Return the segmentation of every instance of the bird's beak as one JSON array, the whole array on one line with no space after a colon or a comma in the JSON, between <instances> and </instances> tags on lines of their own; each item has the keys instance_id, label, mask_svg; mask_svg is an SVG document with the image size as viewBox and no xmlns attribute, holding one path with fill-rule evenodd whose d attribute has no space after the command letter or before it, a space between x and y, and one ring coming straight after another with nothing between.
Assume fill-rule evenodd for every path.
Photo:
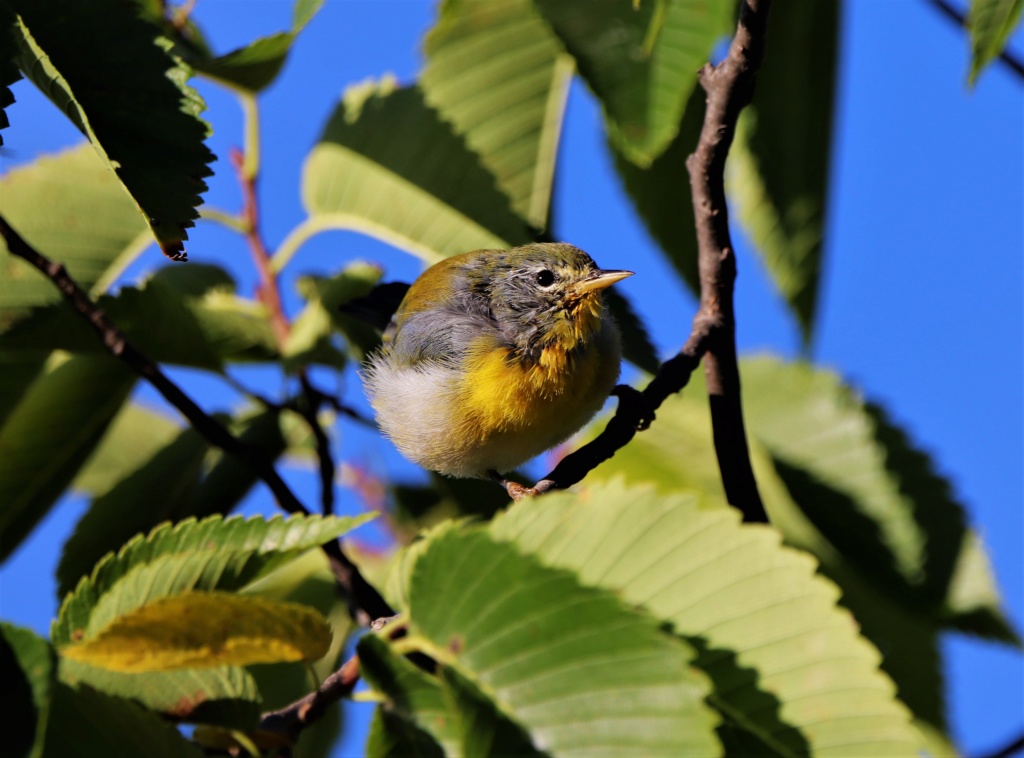
<instances>
[{"instance_id":1,"label":"bird's beak","mask_svg":"<svg viewBox=\"0 0 1024 758\"><path fill-rule=\"evenodd\" d=\"M634 274L634 272L623 270L597 270L581 282L575 286L575 294L580 295L606 288Z\"/></svg>"}]
</instances>

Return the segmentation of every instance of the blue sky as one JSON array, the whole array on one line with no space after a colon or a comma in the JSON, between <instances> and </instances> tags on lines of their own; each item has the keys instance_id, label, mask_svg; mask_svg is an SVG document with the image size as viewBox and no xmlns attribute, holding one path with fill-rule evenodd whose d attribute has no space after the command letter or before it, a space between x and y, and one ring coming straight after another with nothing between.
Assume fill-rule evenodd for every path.
<instances>
[{"instance_id":1,"label":"blue sky","mask_svg":"<svg viewBox=\"0 0 1024 758\"><path fill-rule=\"evenodd\" d=\"M832 367L890 412L949 478L987 542L1014 623L1024 627L1024 401L1024 84L997 64L986 72L975 90L966 89L966 37L922 0L860 0L845 4L832 191L819 326L810 354L816 362ZM301 164L344 86L388 71L409 82L421 67L421 37L432 21L435 4L416 0L329 1L301 38L280 80L262 97L264 161L261 195L265 236L274 247L303 216L298 193ZM555 198L557 234L589 251L605 267L630 267L638 274L620 285L639 308L664 356L684 342L695 303L650 241L619 186L604 148L598 108L581 85L570 96ZM949 663L947 683L953 733L968 755L994 747L1024 727L1024 659L1005 648L956 637L943 642ZM45 633L56 606L51 569L83 505L73 499L61 505L0 573L0 614ZM740 350L797 355L798 331L737 229L740 275L737 292ZM28 83L17 84L0 166L5 171L39 154L78 142L78 134ZM200 0L196 14L219 52L288 26L291 8L284 0ZM333 271L352 257L379 261L390 278L410 280L421 268L417 260L382 244L345 232L314 237L292 263L296 273ZM214 133L210 145L221 158L206 201L220 208L237 209L241 200L225 155L241 138L241 114L232 97L201 83ZM202 222L191 235L190 260L222 262L237 272L244 292L255 282L244 246L231 234ZM387 443L345 427L339 441L342 454L381 474L397 464ZM184 371L174 371L210 409L234 401L222 383ZM316 500L315 475L292 470L287 475L304 499ZM247 381L276 391L280 379L271 371L245 373ZM126 275L129 280L162 261L152 249ZM259 490L246 503L249 511L272 509L269 493ZM357 507L351 492L341 491L341 506ZM354 739L338 755L359 754ZM322 384L335 387L337 377L321 376ZM285 289L293 313L299 301Z\"/></svg>"}]
</instances>

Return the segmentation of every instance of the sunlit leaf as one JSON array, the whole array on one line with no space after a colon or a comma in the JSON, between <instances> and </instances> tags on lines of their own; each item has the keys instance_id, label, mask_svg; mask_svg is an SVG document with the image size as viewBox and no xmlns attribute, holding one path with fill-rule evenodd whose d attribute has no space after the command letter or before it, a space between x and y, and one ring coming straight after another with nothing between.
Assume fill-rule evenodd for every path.
<instances>
[{"instance_id":1,"label":"sunlit leaf","mask_svg":"<svg viewBox=\"0 0 1024 758\"><path fill-rule=\"evenodd\" d=\"M645 49L645 42L656 12L655 3L642 3L639 8L619 0L539 0L536 5L575 60L579 72L602 104L610 137L628 159L640 166L646 166L665 150L677 133L685 104L697 82L697 71L707 61L732 12L732 3L724 0L676 0L670 4L649 51Z\"/></svg>"},{"instance_id":2,"label":"sunlit leaf","mask_svg":"<svg viewBox=\"0 0 1024 758\"><path fill-rule=\"evenodd\" d=\"M438 22L425 39L426 65L419 81L427 102L455 127L511 200L513 209L537 229L546 227L551 188L564 107L575 64L528 0L446 0L441 7Z\"/></svg>"},{"instance_id":3,"label":"sunlit leaf","mask_svg":"<svg viewBox=\"0 0 1024 758\"><path fill-rule=\"evenodd\" d=\"M840 2L790 2L773 8L770 50L758 75L754 100L743 112L727 165L729 194L736 200L737 215L761 255L772 278L797 318L805 340L809 340L815 321L821 267L830 164Z\"/></svg>"},{"instance_id":4,"label":"sunlit leaf","mask_svg":"<svg viewBox=\"0 0 1024 758\"><path fill-rule=\"evenodd\" d=\"M0 430L0 520L0 559L6 560L49 510L72 480L126 400L136 380L135 374L124 364L112 358L80 356L53 362L47 371L33 383L10 413Z\"/></svg>"},{"instance_id":5,"label":"sunlit leaf","mask_svg":"<svg viewBox=\"0 0 1024 758\"><path fill-rule=\"evenodd\" d=\"M576 571L582 584L607 588L666 622L700 651L696 663L715 683L709 701L719 709L730 726L748 732L769 755L911 755L919 744L905 707L895 699L893 683L878 670L879 653L858 634L855 619L835 605L840 591L830 582L815 575L815 563L807 555L781 546L779 534L770 528L741 525L735 509L703 507L693 495L659 494L652 488L636 488L614 483L590 487L579 496L561 494L519 503L491 524L496 538L511 541L546 564Z\"/></svg>"},{"instance_id":6,"label":"sunlit leaf","mask_svg":"<svg viewBox=\"0 0 1024 758\"><path fill-rule=\"evenodd\" d=\"M59 0L18 0L19 67L70 119L85 134L134 199L165 253L173 257L182 253L187 228L193 226L213 155L203 142L209 128L198 116L205 106L196 92L187 85L188 69L166 51L170 43L158 39L160 29L141 18L131 4L112 0L94 0L87 4L68 4Z\"/></svg>"},{"instance_id":7,"label":"sunlit leaf","mask_svg":"<svg viewBox=\"0 0 1024 758\"><path fill-rule=\"evenodd\" d=\"M371 519L371 515L354 518L327 517L249 518L212 516L201 521L189 519L174 525L164 523L147 535L134 538L115 554L108 554L63 602L52 631L53 643L60 647L89 638L121 615L156 600L194 590L237 590L285 564L307 550L327 542Z\"/></svg>"},{"instance_id":8,"label":"sunlit leaf","mask_svg":"<svg viewBox=\"0 0 1024 758\"><path fill-rule=\"evenodd\" d=\"M519 553L512 545L497 543L483 529L448 525L432 532L413 561L408 588L409 639L424 638L432 655L480 688L506 717L525 730L534 746L551 755L580 755L613 745L617 755L716 755L720 750L713 733L715 719L703 701L708 683L690 668L693 650L661 633L653 620L627 608L611 593L581 586L571 573L541 566L533 557ZM439 599L458 586L459 600L453 604Z\"/></svg>"},{"instance_id":9,"label":"sunlit leaf","mask_svg":"<svg viewBox=\"0 0 1024 758\"><path fill-rule=\"evenodd\" d=\"M320 139L304 164L302 200L314 223L323 228L358 230L415 253L431 262L453 254L484 248L503 248L530 241L529 231L508 205L508 199L496 188L494 179L481 165L478 158L436 113L425 105L420 91L414 87L398 88L386 79L350 88L332 115Z\"/></svg>"},{"instance_id":10,"label":"sunlit leaf","mask_svg":"<svg viewBox=\"0 0 1024 758\"><path fill-rule=\"evenodd\" d=\"M70 275L84 290L101 293L120 272L153 239L130 198L110 170L87 144L52 155L43 156L28 164L12 169L0 178L0 213L27 242L49 258L64 263ZM9 254L4 240L0 237L0 328L6 328L17 315L28 308L59 302L61 296L55 285L27 263ZM60 208L60 214L53 214L52 208Z\"/></svg>"},{"instance_id":11,"label":"sunlit leaf","mask_svg":"<svg viewBox=\"0 0 1024 758\"><path fill-rule=\"evenodd\" d=\"M331 644L331 632L322 615L308 606L231 593L191 591L185 594L153 601L121 616L88 640L62 648L61 656L110 670L135 673L262 663L312 661L325 655Z\"/></svg>"}]
</instances>

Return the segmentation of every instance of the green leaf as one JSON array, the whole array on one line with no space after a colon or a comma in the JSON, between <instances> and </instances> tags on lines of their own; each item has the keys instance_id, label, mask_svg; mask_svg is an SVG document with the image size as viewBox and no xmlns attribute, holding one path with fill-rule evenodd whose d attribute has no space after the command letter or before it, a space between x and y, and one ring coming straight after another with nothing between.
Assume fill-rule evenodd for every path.
<instances>
[{"instance_id":1,"label":"green leaf","mask_svg":"<svg viewBox=\"0 0 1024 758\"><path fill-rule=\"evenodd\" d=\"M161 449L92 502L64 546L56 574L58 583L58 598L62 598L76 586L81 578L88 575L99 559L109 552L118 548L136 534L146 532L165 520L173 521L188 516L187 504L194 499L204 458L209 448L207 442L191 428L186 428Z\"/></svg>"},{"instance_id":2,"label":"green leaf","mask_svg":"<svg viewBox=\"0 0 1024 758\"><path fill-rule=\"evenodd\" d=\"M123 286L115 296L103 295L96 303L140 351L156 361L220 371L225 361L270 360L277 356L276 342L265 308L220 289L215 289L199 297L184 295L163 281L158 273L140 288ZM0 348L10 351L35 351L42 347L80 353L105 353L107 349L87 322L65 302L34 310L0 337Z\"/></svg>"},{"instance_id":3,"label":"green leaf","mask_svg":"<svg viewBox=\"0 0 1024 758\"><path fill-rule=\"evenodd\" d=\"M46 363L47 354L43 352L37 353L20 353L16 354L0 352L0 429L5 422L10 413L17 405L28 389L41 373Z\"/></svg>"},{"instance_id":4,"label":"green leaf","mask_svg":"<svg viewBox=\"0 0 1024 758\"><path fill-rule=\"evenodd\" d=\"M619 0L538 0L537 5L576 62L579 72L604 107L607 130L613 143L633 163L645 168L666 149L677 133L685 104L697 82L696 72L708 60L714 46L725 30L732 13L732 3L718 0L676 0L670 4L650 51L645 51L645 40L656 14L655 3L644 3L638 8Z\"/></svg>"},{"instance_id":5,"label":"green leaf","mask_svg":"<svg viewBox=\"0 0 1024 758\"><path fill-rule=\"evenodd\" d=\"M156 712L161 713L177 721L217 725L227 728L246 730L256 727L261 709L261 695L252 676L241 667L225 667L139 674L113 672L63 658L59 661L59 677L62 682L73 686L86 685L110 695L133 700Z\"/></svg>"},{"instance_id":6,"label":"green leaf","mask_svg":"<svg viewBox=\"0 0 1024 758\"><path fill-rule=\"evenodd\" d=\"M214 57L197 55L187 56L188 63L197 71L247 93L255 94L272 84L283 67L293 44L302 29L323 5L324 0L299 0L293 10L293 29L256 39L251 43L224 55Z\"/></svg>"},{"instance_id":7,"label":"green leaf","mask_svg":"<svg viewBox=\"0 0 1024 758\"><path fill-rule=\"evenodd\" d=\"M126 400L135 382L135 374L121 362L105 357L73 357L50 367L28 390L0 428L0 500L4 505L0 515L0 560L6 560L49 510L72 480Z\"/></svg>"},{"instance_id":8,"label":"green leaf","mask_svg":"<svg viewBox=\"0 0 1024 758\"><path fill-rule=\"evenodd\" d=\"M1009 38L1019 22L1024 4L1024 0L972 0L968 22L971 40L971 66L969 82L973 85L984 68L1001 53Z\"/></svg>"},{"instance_id":9,"label":"green leaf","mask_svg":"<svg viewBox=\"0 0 1024 758\"><path fill-rule=\"evenodd\" d=\"M74 688L58 683L55 688L50 718L46 735L46 756L145 756L149 758L202 758L204 753L185 739L175 726L163 720L153 713L131 702L104 694L87 687Z\"/></svg>"},{"instance_id":10,"label":"green leaf","mask_svg":"<svg viewBox=\"0 0 1024 758\"><path fill-rule=\"evenodd\" d=\"M935 611L944 605L953 571L963 546L966 521L962 505L954 498L948 482L937 474L928 456L918 450L900 429L890 422L881 408L866 402L835 375L802 363L786 364L766 357L744 361L745 413L752 433L770 451L790 492L824 536L865 576L875 576L877 586L891 592L898 602L912 601ZM801 497L802 488L810 488L812 497Z\"/></svg>"},{"instance_id":11,"label":"green leaf","mask_svg":"<svg viewBox=\"0 0 1024 758\"><path fill-rule=\"evenodd\" d=\"M815 322L829 179L840 3L783 3L773 10L771 49L758 75L754 100L742 113L729 161L728 188L737 205L738 216L765 262L768 271L800 323L805 342L809 340Z\"/></svg>"},{"instance_id":12,"label":"green leaf","mask_svg":"<svg viewBox=\"0 0 1024 758\"><path fill-rule=\"evenodd\" d=\"M317 611L304 605L223 592L190 591L186 594L156 600L120 616L85 642L64 647L60 653L64 657L109 670L136 673L222 666L243 666L260 663L311 661L323 657L331 645L331 632L323 616Z\"/></svg>"},{"instance_id":13,"label":"green leaf","mask_svg":"<svg viewBox=\"0 0 1024 758\"><path fill-rule=\"evenodd\" d=\"M0 8L0 50L4 51L0 56L0 131L10 124L5 110L16 101L10 89L10 85L22 78L13 57L16 43L13 28L14 17L10 9L5 6ZM0 147L4 145L2 134L0 134Z\"/></svg>"},{"instance_id":14,"label":"green leaf","mask_svg":"<svg viewBox=\"0 0 1024 758\"><path fill-rule=\"evenodd\" d=\"M89 139L132 196L167 256L183 257L183 240L187 239L186 228L193 226L213 155L203 143L209 128L198 116L205 106L197 93L186 84L190 70L166 51L170 43L159 38L159 29L139 16L132 4L111 0L96 0L84 5L69 5L61 0L18 0L19 65L23 72L54 102Z\"/></svg>"},{"instance_id":15,"label":"green leaf","mask_svg":"<svg viewBox=\"0 0 1024 758\"><path fill-rule=\"evenodd\" d=\"M980 535L969 529L965 534L946 597L946 609L950 626L962 632L973 634L986 639L1006 642L1021 647L1021 639L1002 610L1002 603L988 555Z\"/></svg>"},{"instance_id":16,"label":"green leaf","mask_svg":"<svg viewBox=\"0 0 1024 758\"><path fill-rule=\"evenodd\" d=\"M377 635L369 634L361 638L357 646L361 675L374 691L387 699L378 709L379 716L387 727L387 732L398 745L423 743L423 755L458 755L461 741L457 711L446 701L441 682L394 651L390 645ZM381 733L375 737L371 735L367 748L368 755L388 755L397 753L396 748L385 746L385 734ZM413 749L410 745L403 750L411 753Z\"/></svg>"},{"instance_id":17,"label":"green leaf","mask_svg":"<svg viewBox=\"0 0 1024 758\"><path fill-rule=\"evenodd\" d=\"M605 587L666 622L700 651L696 663L715 683L710 701L721 711L730 727L750 733L770 755L911 755L917 750L919 738L911 727L906 709L895 699L893 683L878 670L879 653L858 634L854 618L835 606L839 593L834 584L814 575L815 563L805 554L780 546L778 533L766 527L741 525L735 509L702 507L692 495L659 495L651 488L628 487L618 482L590 487L580 495L561 494L519 503L492 523L491 531L497 539L510 540L545 564L575 571L584 585Z\"/></svg>"},{"instance_id":18,"label":"green leaf","mask_svg":"<svg viewBox=\"0 0 1024 758\"><path fill-rule=\"evenodd\" d=\"M395 713L379 707L374 713L370 724L365 751L366 758L443 758L446 754L439 745L431 739L429 735L409 720Z\"/></svg>"},{"instance_id":19,"label":"green leaf","mask_svg":"<svg viewBox=\"0 0 1024 758\"><path fill-rule=\"evenodd\" d=\"M212 516L201 521L188 519L175 525L163 524L145 536L139 535L122 547L116 555L109 553L63 602L52 630L53 643L59 648L90 638L118 617L149 602L195 590L238 590L310 549L337 537L371 519L373 514L356 518L322 517L315 516L266 519Z\"/></svg>"},{"instance_id":20,"label":"green leaf","mask_svg":"<svg viewBox=\"0 0 1024 758\"><path fill-rule=\"evenodd\" d=\"M686 158L696 147L703 122L705 94L700 87L694 89L687 103L678 132L667 148L647 168L641 168L630 161L610 142L615 168L626 191L651 236L695 295L699 293L700 287L697 264L697 242L690 184L685 165Z\"/></svg>"},{"instance_id":21,"label":"green leaf","mask_svg":"<svg viewBox=\"0 0 1024 758\"><path fill-rule=\"evenodd\" d=\"M70 275L82 288L95 294L104 290L117 276L153 239L129 197L109 169L87 144L49 156L43 156L0 177L0 214L35 248L50 258L65 264ZM4 240L0 239L0 330L4 329L25 309L61 301L61 296L54 284L26 262L9 254ZM60 214L51 213L52 208L60 208Z\"/></svg>"},{"instance_id":22,"label":"green leaf","mask_svg":"<svg viewBox=\"0 0 1024 758\"><path fill-rule=\"evenodd\" d=\"M652 374L657 372L661 362L651 341L646 327L627 298L619 292L609 289L603 293L605 302L617 325L621 336L623 358L645 371Z\"/></svg>"},{"instance_id":23,"label":"green leaf","mask_svg":"<svg viewBox=\"0 0 1024 758\"><path fill-rule=\"evenodd\" d=\"M304 277L299 280L299 290L308 303L295 319L283 352L287 360L294 365L301 365L315 358L329 346L332 333L336 330L346 336L349 355L355 360L362 361L371 344L379 343L379 338L369 329L363 329L351 319L342 315L341 307L353 299L367 296L379 280L382 272L378 266L356 260L332 277ZM344 366L344 356L336 351L340 366Z\"/></svg>"},{"instance_id":24,"label":"green leaf","mask_svg":"<svg viewBox=\"0 0 1024 758\"><path fill-rule=\"evenodd\" d=\"M108 492L124 478L136 470L176 437L181 430L180 426L163 414L137 403L127 403L113 420L99 445L80 470L72 484L75 490L94 496L98 496Z\"/></svg>"},{"instance_id":25,"label":"green leaf","mask_svg":"<svg viewBox=\"0 0 1024 758\"><path fill-rule=\"evenodd\" d=\"M567 94L575 64L528 0L446 0L441 7L438 22L425 39L426 65L419 81L426 101L464 137L469 147L479 155L482 164L494 175L499 187L511 200L512 208L536 229L546 228L555 162Z\"/></svg>"},{"instance_id":26,"label":"green leaf","mask_svg":"<svg viewBox=\"0 0 1024 758\"><path fill-rule=\"evenodd\" d=\"M0 669L3 673L4 687L2 706L5 719L5 747L10 755L37 758L42 755L42 744L48 718L54 675L54 654L48 642L31 631L5 622L0 622Z\"/></svg>"},{"instance_id":27,"label":"green leaf","mask_svg":"<svg viewBox=\"0 0 1024 758\"><path fill-rule=\"evenodd\" d=\"M547 754L534 746L528 734L499 709L498 705L479 687L470 679L460 674L457 669L450 667L440 667L440 676L446 687L446 693L456 709L462 739L461 754L468 756L515 756L523 758L534 755L542 758Z\"/></svg>"},{"instance_id":28,"label":"green leaf","mask_svg":"<svg viewBox=\"0 0 1024 758\"><path fill-rule=\"evenodd\" d=\"M122 467L118 478L93 501L65 545L57 573L59 598L70 591L106 553L116 550L136 534L145 533L164 521L178 521L191 516L202 518L217 513L228 514L256 483L256 476L248 466L219 450L213 449L191 429L180 430L171 426L177 437L166 437L163 447L155 447L148 441L137 451L124 451L136 442L131 428L121 444L109 440L118 432L118 417L112 425L97 455L109 446L110 455L126 456L117 460ZM281 426L283 419L276 410L268 410L234 419L219 419L253 451L267 461L275 461L284 451L287 445ZM127 461L135 461L134 469L128 467Z\"/></svg>"},{"instance_id":29,"label":"green leaf","mask_svg":"<svg viewBox=\"0 0 1024 758\"><path fill-rule=\"evenodd\" d=\"M304 165L302 199L313 223L324 229L354 229L415 253L431 263L456 253L485 248L503 248L531 241L527 227L508 206L508 200L495 186L494 178L481 166L478 158L438 115L424 104L420 91L414 87L398 88L388 79L349 88Z\"/></svg>"},{"instance_id":30,"label":"green leaf","mask_svg":"<svg viewBox=\"0 0 1024 758\"><path fill-rule=\"evenodd\" d=\"M579 755L613 747L616 755L716 755L720 751L713 733L715 718L703 701L708 683L690 668L693 650L663 634L652 619L628 609L611 593L581 586L572 573L542 566L532 557L519 553L512 545L495 542L482 528L460 529L450 524L433 531L417 553L408 581L409 645L421 639L424 650L474 683L502 714L525 729L535 745L552 755ZM444 601L454 586L459 589L456 603Z\"/></svg>"},{"instance_id":31,"label":"green leaf","mask_svg":"<svg viewBox=\"0 0 1024 758\"><path fill-rule=\"evenodd\" d=\"M190 515L202 518L216 514L229 514L258 481L258 477L249 466L223 451L213 450L205 473L190 509ZM285 428L297 420L291 412L279 413L271 408L250 414L243 414L229 425L229 429L251 450L268 462L276 461L285 451L288 445Z\"/></svg>"}]
</instances>

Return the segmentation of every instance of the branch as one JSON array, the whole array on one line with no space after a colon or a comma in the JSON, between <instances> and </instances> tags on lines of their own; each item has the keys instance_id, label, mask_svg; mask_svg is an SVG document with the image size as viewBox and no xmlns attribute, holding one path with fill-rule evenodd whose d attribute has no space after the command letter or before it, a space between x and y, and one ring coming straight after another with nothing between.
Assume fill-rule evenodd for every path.
<instances>
[{"instance_id":1,"label":"branch","mask_svg":"<svg viewBox=\"0 0 1024 758\"><path fill-rule=\"evenodd\" d=\"M340 667L341 668L328 676L318 688L308 695L278 710L263 714L257 730L261 732L272 732L286 735L290 742L294 742L301 731L321 717L329 706L350 695L358 682L360 671L358 657L354 655Z\"/></svg>"},{"instance_id":2,"label":"branch","mask_svg":"<svg viewBox=\"0 0 1024 758\"><path fill-rule=\"evenodd\" d=\"M725 163L741 110L752 100L757 70L763 58L770 0L744 0L738 26L727 55L717 66L705 65L699 73L699 82L707 94L704 122L695 152L687 158L698 237L698 261L701 295L695 324L705 324L709 332L708 350L704 362L707 381L715 447L727 500L741 511L746 522L768 522L752 471L742 414L740 384L735 342L735 319L733 297L736 269L735 251L731 241L724 184Z\"/></svg>"},{"instance_id":3,"label":"branch","mask_svg":"<svg viewBox=\"0 0 1024 758\"><path fill-rule=\"evenodd\" d=\"M708 96L705 118L697 148L687 160L697 224L701 299L688 341L681 352L663 365L642 393L622 385L614 390L620 401L615 414L599 437L563 459L553 471L531 488L491 475L516 499L572 486L650 424L658 407L670 395L683 389L703 356L705 364L715 447L728 503L740 509L746 522L768 522L750 463L740 399L740 381L735 344L735 319L732 299L737 266L728 227L728 214L724 186L725 163L741 110L752 98L756 73L763 57L769 0L745 0L738 27L725 59L718 66L704 65L698 77Z\"/></svg>"},{"instance_id":4,"label":"branch","mask_svg":"<svg viewBox=\"0 0 1024 758\"><path fill-rule=\"evenodd\" d=\"M315 439L321 484L322 514L327 515L332 514L334 509L334 488L335 466L331 451L330 440L318 420L318 413L325 396L313 387L306 373L303 369L299 374L299 380L303 391L304 401L299 404L300 413L305 419Z\"/></svg>"},{"instance_id":5,"label":"branch","mask_svg":"<svg viewBox=\"0 0 1024 758\"><path fill-rule=\"evenodd\" d=\"M969 29L969 19L963 11L959 10L946 0L928 0L932 5L945 17L964 29ZM1019 77L1024 78L1024 64L1012 53L1004 49L998 55L999 60Z\"/></svg>"},{"instance_id":6,"label":"branch","mask_svg":"<svg viewBox=\"0 0 1024 758\"><path fill-rule=\"evenodd\" d=\"M158 365L140 352L71 278L62 264L51 261L33 248L0 215L0 235L6 240L9 251L34 266L53 283L76 312L90 324L108 351L156 388L165 399L176 408L206 440L243 463L268 486L280 505L290 513L310 515L280 476L270 461L237 438L199 406L162 372ZM336 540L322 545L337 580L346 594L353 617L364 626L372 619L392 615L394 611L360 573L358 569L344 553Z\"/></svg>"}]
</instances>

